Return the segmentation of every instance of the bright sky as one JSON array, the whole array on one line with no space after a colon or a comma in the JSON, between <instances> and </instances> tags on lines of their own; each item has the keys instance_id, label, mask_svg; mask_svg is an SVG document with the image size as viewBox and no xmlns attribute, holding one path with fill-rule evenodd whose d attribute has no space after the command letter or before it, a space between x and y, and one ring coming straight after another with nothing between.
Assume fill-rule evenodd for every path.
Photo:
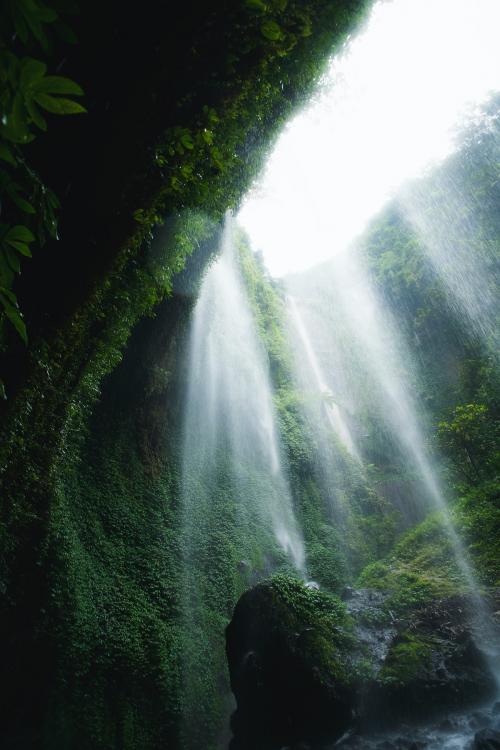
<instances>
[{"instance_id":1,"label":"bright sky","mask_svg":"<svg viewBox=\"0 0 500 750\"><path fill-rule=\"evenodd\" d=\"M249 234L254 248L262 250L270 272L277 276L307 268L333 256L350 242L404 181L419 174L426 166L445 157L452 149L453 128L469 106L485 99L490 92L500 89L500 0L391 0L376 3L365 28L351 41L343 55L332 60L326 78L310 105L290 122L278 140L261 180L247 197L237 218Z\"/></svg>"}]
</instances>

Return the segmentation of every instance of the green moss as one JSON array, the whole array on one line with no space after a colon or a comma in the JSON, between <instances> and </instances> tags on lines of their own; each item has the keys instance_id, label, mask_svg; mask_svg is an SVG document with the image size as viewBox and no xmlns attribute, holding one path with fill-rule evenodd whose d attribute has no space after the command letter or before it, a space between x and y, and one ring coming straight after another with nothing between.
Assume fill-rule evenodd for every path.
<instances>
[{"instance_id":1,"label":"green moss","mask_svg":"<svg viewBox=\"0 0 500 750\"><path fill-rule=\"evenodd\" d=\"M407 631L398 636L397 640L391 647L377 679L385 684L398 683L408 683L415 679L429 665L432 651L430 642L423 638Z\"/></svg>"},{"instance_id":2,"label":"green moss","mask_svg":"<svg viewBox=\"0 0 500 750\"><path fill-rule=\"evenodd\" d=\"M433 513L423 522L403 536L389 556L384 560L370 564L363 570L358 579L358 585L362 587L372 587L390 592L385 606L401 615L409 610L424 606L435 599L442 598L465 591L467 586L462 573L458 568L451 540L439 513Z\"/></svg>"},{"instance_id":3,"label":"green moss","mask_svg":"<svg viewBox=\"0 0 500 750\"><path fill-rule=\"evenodd\" d=\"M317 668L319 678L327 684L333 680L339 680L345 685L351 684L355 678L355 672L349 656L354 644L352 621L340 599L332 594L306 587L302 582L284 575L277 575L269 580L273 597L272 620L281 631L288 632L295 643L297 633L301 633L298 647L305 661Z\"/></svg>"}]
</instances>

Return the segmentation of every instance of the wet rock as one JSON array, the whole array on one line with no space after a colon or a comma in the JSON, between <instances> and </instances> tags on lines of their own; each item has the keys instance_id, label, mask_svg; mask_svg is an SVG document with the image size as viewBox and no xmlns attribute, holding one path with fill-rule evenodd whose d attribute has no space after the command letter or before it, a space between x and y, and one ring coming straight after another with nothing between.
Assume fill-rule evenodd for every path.
<instances>
[{"instance_id":1,"label":"wet rock","mask_svg":"<svg viewBox=\"0 0 500 750\"><path fill-rule=\"evenodd\" d=\"M465 598L457 596L435 602L428 607L415 613L405 629L400 628L391 643L382 667L373 685L368 689L365 704L365 718L368 724L381 726L388 725L384 720L388 713L386 709L389 705L391 721L395 723L400 720L416 721L431 718L446 710L456 710L479 703L494 695L495 683L482 652L477 647L473 637L470 616L471 606ZM486 722L479 712L473 716L474 729L484 727Z\"/></svg>"},{"instance_id":2,"label":"wet rock","mask_svg":"<svg viewBox=\"0 0 500 750\"><path fill-rule=\"evenodd\" d=\"M322 592L306 588L301 582L282 576L277 576L270 581L257 585L240 598L226 632L226 643L231 685L238 706L230 722L234 737L230 746L232 750L281 750L284 746L296 750L317 746L322 741L332 741L341 736L352 723L355 695L352 677L349 670L349 652L352 646L347 626L347 616L340 600Z\"/></svg>"},{"instance_id":3,"label":"wet rock","mask_svg":"<svg viewBox=\"0 0 500 750\"><path fill-rule=\"evenodd\" d=\"M477 732L474 738L473 750L500 750L500 732L490 729L484 729L479 732Z\"/></svg>"},{"instance_id":4,"label":"wet rock","mask_svg":"<svg viewBox=\"0 0 500 750\"><path fill-rule=\"evenodd\" d=\"M341 597L343 601L347 601L351 599L353 595L353 588L350 586L345 586L342 592L342 593Z\"/></svg>"},{"instance_id":5,"label":"wet rock","mask_svg":"<svg viewBox=\"0 0 500 750\"><path fill-rule=\"evenodd\" d=\"M383 592L371 589L350 589L350 597L346 604L348 612L353 616L356 641L360 657L368 656L374 676L378 673L383 664L391 644L397 632L394 622L384 607L388 595Z\"/></svg>"},{"instance_id":6,"label":"wet rock","mask_svg":"<svg viewBox=\"0 0 500 750\"><path fill-rule=\"evenodd\" d=\"M439 747L440 737L462 731L466 748L472 750L474 731L496 728L496 717L500 717L500 703L489 711L475 710L458 720L453 713L482 703L495 695L496 686L484 656L474 643L470 604L464 596L434 601L428 608L405 612L405 620L391 618L385 592L368 589L352 590L344 606L338 599L281 575L259 585L241 597L227 632L227 649L232 686L237 702L237 709L232 720L233 733L232 750L297 750L301 743L312 748L329 747L349 729L337 746L344 748L371 750L418 750ZM414 723L442 719L430 736L419 733ZM452 718L442 720L443 713L452 713ZM403 721L412 725L404 729Z\"/></svg>"}]
</instances>

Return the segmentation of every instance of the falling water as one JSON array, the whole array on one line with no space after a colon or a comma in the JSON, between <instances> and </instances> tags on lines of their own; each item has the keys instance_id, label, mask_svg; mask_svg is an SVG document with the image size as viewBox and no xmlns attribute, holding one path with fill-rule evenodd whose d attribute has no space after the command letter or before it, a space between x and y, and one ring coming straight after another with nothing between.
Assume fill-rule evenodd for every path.
<instances>
[{"instance_id":1,"label":"falling water","mask_svg":"<svg viewBox=\"0 0 500 750\"><path fill-rule=\"evenodd\" d=\"M473 597L477 624L485 634L484 624L489 619L487 609L479 593L479 586L467 557L466 552L451 520L436 468L426 446L424 434L425 416L422 409L417 407L412 391L417 375L413 370L410 353L404 347L395 322L383 302L379 297L363 265L359 252L353 247L351 251L339 255L331 265L328 273L323 269L321 273L322 284L326 284L351 338L357 344L357 360L354 367L363 371L361 379L369 382L372 399L377 400L382 408L382 412L406 455L410 466L419 475L430 505L440 511L444 530L450 542L457 566ZM353 363L348 364L346 358L344 366L353 368ZM297 283L293 292L297 294Z\"/></svg>"},{"instance_id":2,"label":"falling water","mask_svg":"<svg viewBox=\"0 0 500 750\"><path fill-rule=\"evenodd\" d=\"M449 300L459 319L467 323L466 328L472 329L479 338L498 352L498 266L495 256L496 245L493 239L495 235L482 219L484 208L478 198L441 171L438 177L434 177L432 188L426 183L417 183L401 193L400 203L406 216L414 228L430 261L448 293ZM482 195L483 203L493 197Z\"/></svg>"},{"instance_id":3,"label":"falling water","mask_svg":"<svg viewBox=\"0 0 500 750\"><path fill-rule=\"evenodd\" d=\"M287 299L292 320L305 353L310 372L319 392L323 397L324 411L333 430L342 444L353 457L359 461L359 455L356 449L350 429L342 414L338 405L334 400L333 394L326 382L312 345L311 339L297 304L293 296L289 295Z\"/></svg>"},{"instance_id":4,"label":"falling water","mask_svg":"<svg viewBox=\"0 0 500 750\"><path fill-rule=\"evenodd\" d=\"M248 530L263 534L271 528L277 544L289 557L297 571L303 571L305 561L304 546L294 514L290 492L281 464L281 451L278 437L270 382L265 355L258 339L249 305L240 276L233 239L233 220L227 215L222 240L221 256L206 274L193 317L189 351L189 379L185 420L183 471L183 496L185 512L200 519L202 509L197 504L203 494L205 504L210 501L208 495L214 491L224 470L224 482L231 487L236 499L236 524L248 522Z\"/></svg>"},{"instance_id":5,"label":"falling water","mask_svg":"<svg viewBox=\"0 0 500 750\"><path fill-rule=\"evenodd\" d=\"M233 220L228 214L222 235L220 257L206 272L192 317L186 364L187 376L182 453L181 506L182 601L180 613L183 635L182 656L182 686L183 746L195 750L205 744L206 728L199 722L199 708L202 704L206 715L221 716L221 726L228 723L232 707L221 635L231 616L236 601L244 588L274 570L284 568L305 577L305 558L304 545L294 513L290 491L282 466L281 451L265 354L260 344L240 273L233 237Z\"/></svg>"}]
</instances>

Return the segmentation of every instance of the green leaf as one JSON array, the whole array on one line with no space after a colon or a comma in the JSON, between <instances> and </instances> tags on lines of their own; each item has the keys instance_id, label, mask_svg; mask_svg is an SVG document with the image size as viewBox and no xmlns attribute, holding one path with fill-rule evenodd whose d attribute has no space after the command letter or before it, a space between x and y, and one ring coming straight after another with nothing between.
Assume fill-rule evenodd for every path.
<instances>
[{"instance_id":1,"label":"green leaf","mask_svg":"<svg viewBox=\"0 0 500 750\"><path fill-rule=\"evenodd\" d=\"M20 273L21 267L19 257L11 248L7 247L4 250L7 261L11 269L15 273Z\"/></svg>"},{"instance_id":2,"label":"green leaf","mask_svg":"<svg viewBox=\"0 0 500 750\"><path fill-rule=\"evenodd\" d=\"M5 314L14 327L25 344L28 343L26 327L24 322L18 309L13 305L9 301L1 291L0 294L0 300L3 305Z\"/></svg>"},{"instance_id":3,"label":"green leaf","mask_svg":"<svg viewBox=\"0 0 500 750\"><path fill-rule=\"evenodd\" d=\"M180 138L182 144L186 149L191 150L194 148L194 143L190 134L191 133L185 133L181 136L181 140Z\"/></svg>"},{"instance_id":4,"label":"green leaf","mask_svg":"<svg viewBox=\"0 0 500 750\"><path fill-rule=\"evenodd\" d=\"M82 96L84 93L82 88L74 81L68 78L60 76L46 76L36 83L35 90L38 92L49 94L69 94L78 96Z\"/></svg>"},{"instance_id":5,"label":"green leaf","mask_svg":"<svg viewBox=\"0 0 500 750\"><path fill-rule=\"evenodd\" d=\"M7 241L9 245L14 248L21 254L26 257L32 257L32 254L27 244L14 240L11 241Z\"/></svg>"},{"instance_id":6,"label":"green leaf","mask_svg":"<svg viewBox=\"0 0 500 750\"><path fill-rule=\"evenodd\" d=\"M33 234L26 226L22 225L15 225L8 231L4 238L4 241L13 241L11 240L27 243L33 242L35 238Z\"/></svg>"},{"instance_id":7,"label":"green leaf","mask_svg":"<svg viewBox=\"0 0 500 750\"><path fill-rule=\"evenodd\" d=\"M44 77L47 70L47 65L41 61L31 58L24 58L21 63L21 69L20 80L21 88L24 89L33 84Z\"/></svg>"},{"instance_id":8,"label":"green leaf","mask_svg":"<svg viewBox=\"0 0 500 750\"><path fill-rule=\"evenodd\" d=\"M205 143L209 145L213 143L213 132L207 129L202 130L202 136Z\"/></svg>"},{"instance_id":9,"label":"green leaf","mask_svg":"<svg viewBox=\"0 0 500 750\"><path fill-rule=\"evenodd\" d=\"M44 50L48 50L48 39L43 28L43 22L49 23L57 19L57 14L54 10L50 9L45 6L36 4L31 0L17 0L24 15L24 19L32 34L42 46Z\"/></svg>"},{"instance_id":10,"label":"green leaf","mask_svg":"<svg viewBox=\"0 0 500 750\"><path fill-rule=\"evenodd\" d=\"M15 95L10 121L11 126L16 135L21 141L24 140L29 133L27 111L25 107L24 100L21 93L19 92Z\"/></svg>"},{"instance_id":11,"label":"green leaf","mask_svg":"<svg viewBox=\"0 0 500 750\"><path fill-rule=\"evenodd\" d=\"M16 32L23 44L27 44L29 37L29 30L24 18L24 16L19 7L15 2L12 7L12 13Z\"/></svg>"},{"instance_id":12,"label":"green leaf","mask_svg":"<svg viewBox=\"0 0 500 750\"><path fill-rule=\"evenodd\" d=\"M269 40L274 41L278 41L282 36L282 31L280 26L273 20L269 20L264 22L261 26L261 32L264 37Z\"/></svg>"},{"instance_id":13,"label":"green leaf","mask_svg":"<svg viewBox=\"0 0 500 750\"><path fill-rule=\"evenodd\" d=\"M4 400L7 400L7 396L4 384L2 380L0 378L0 398Z\"/></svg>"},{"instance_id":14,"label":"green leaf","mask_svg":"<svg viewBox=\"0 0 500 750\"><path fill-rule=\"evenodd\" d=\"M12 305L17 306L17 299L15 294L10 290L4 287L0 287L0 293L4 295L9 301Z\"/></svg>"},{"instance_id":15,"label":"green leaf","mask_svg":"<svg viewBox=\"0 0 500 750\"><path fill-rule=\"evenodd\" d=\"M5 189L9 196L12 200L20 209L26 213L31 214L35 213L34 207L19 194L20 187L17 183L11 182L7 184Z\"/></svg>"},{"instance_id":16,"label":"green leaf","mask_svg":"<svg viewBox=\"0 0 500 750\"><path fill-rule=\"evenodd\" d=\"M53 191L47 188L46 193L46 199L48 203L52 208L56 209L61 207L60 201L59 200Z\"/></svg>"},{"instance_id":17,"label":"green leaf","mask_svg":"<svg viewBox=\"0 0 500 750\"><path fill-rule=\"evenodd\" d=\"M16 160L11 150L7 144L0 142L0 158L12 165L16 167L17 163Z\"/></svg>"},{"instance_id":18,"label":"green leaf","mask_svg":"<svg viewBox=\"0 0 500 750\"><path fill-rule=\"evenodd\" d=\"M42 107L53 114L65 115L74 114L85 113L86 109L78 103L68 99L55 97L44 93L36 93L34 96L35 101Z\"/></svg>"},{"instance_id":19,"label":"green leaf","mask_svg":"<svg viewBox=\"0 0 500 750\"><path fill-rule=\"evenodd\" d=\"M245 0L245 4L247 8L254 11L262 13L266 12L267 8L266 3L261 0Z\"/></svg>"},{"instance_id":20,"label":"green leaf","mask_svg":"<svg viewBox=\"0 0 500 750\"><path fill-rule=\"evenodd\" d=\"M13 201L24 213L31 214L35 214L36 211L33 205L18 195L18 193L9 193Z\"/></svg>"},{"instance_id":21,"label":"green leaf","mask_svg":"<svg viewBox=\"0 0 500 750\"><path fill-rule=\"evenodd\" d=\"M45 118L41 114L37 106L33 100L27 98L26 103L26 107L31 118L34 123L43 131L47 131L47 124Z\"/></svg>"},{"instance_id":22,"label":"green leaf","mask_svg":"<svg viewBox=\"0 0 500 750\"><path fill-rule=\"evenodd\" d=\"M6 253L0 250L0 284L4 286L10 286L14 279L14 274L7 261Z\"/></svg>"},{"instance_id":23,"label":"green leaf","mask_svg":"<svg viewBox=\"0 0 500 750\"><path fill-rule=\"evenodd\" d=\"M133 212L133 219L139 223L145 223L147 220L145 216L145 214L144 209L138 209Z\"/></svg>"}]
</instances>

